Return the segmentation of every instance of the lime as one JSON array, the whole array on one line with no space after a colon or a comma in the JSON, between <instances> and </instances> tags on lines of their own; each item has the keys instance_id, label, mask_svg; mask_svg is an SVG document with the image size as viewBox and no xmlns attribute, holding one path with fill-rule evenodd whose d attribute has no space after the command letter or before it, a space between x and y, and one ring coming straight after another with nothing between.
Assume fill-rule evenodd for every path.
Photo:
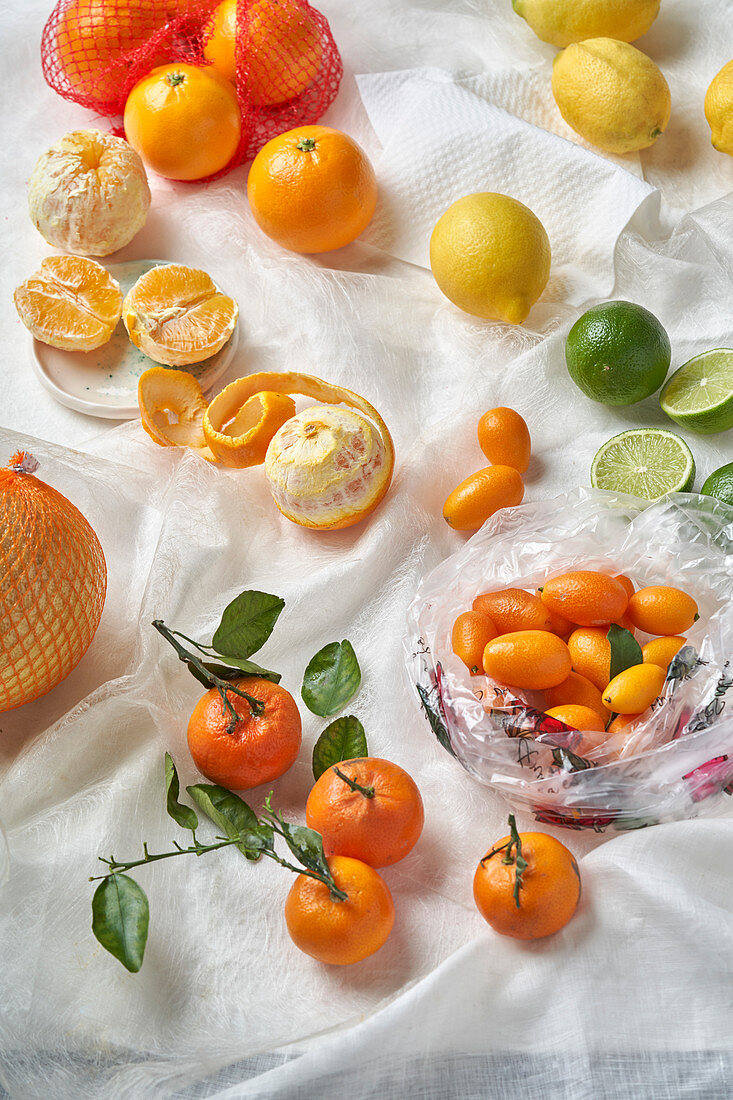
<instances>
[{"instance_id":1,"label":"lime","mask_svg":"<svg viewBox=\"0 0 733 1100\"><path fill-rule=\"evenodd\" d=\"M589 397L605 405L629 405L640 401L655 392L664 382L671 359L671 347L666 331L654 315L639 305L624 301L615 301L592 307L578 319L568 334L565 351L568 370L573 381Z\"/></svg>"},{"instance_id":2,"label":"lime","mask_svg":"<svg viewBox=\"0 0 733 1100\"><path fill-rule=\"evenodd\" d=\"M707 479L700 490L701 494L714 497L726 504L733 506L733 463L729 463L714 471Z\"/></svg>"},{"instance_id":3,"label":"lime","mask_svg":"<svg viewBox=\"0 0 733 1100\"><path fill-rule=\"evenodd\" d=\"M691 490L695 474L695 465L692 453L686 443L674 433L658 428L642 428L625 431L611 438L597 451L591 467L591 483L593 487L631 494L649 500L655 500L667 493Z\"/></svg>"},{"instance_id":4,"label":"lime","mask_svg":"<svg viewBox=\"0 0 733 1100\"><path fill-rule=\"evenodd\" d=\"M733 349L716 349L701 354L688 361L669 378L660 395L660 405L668 416L682 426L702 434L712 434L733 428Z\"/></svg>"}]
</instances>

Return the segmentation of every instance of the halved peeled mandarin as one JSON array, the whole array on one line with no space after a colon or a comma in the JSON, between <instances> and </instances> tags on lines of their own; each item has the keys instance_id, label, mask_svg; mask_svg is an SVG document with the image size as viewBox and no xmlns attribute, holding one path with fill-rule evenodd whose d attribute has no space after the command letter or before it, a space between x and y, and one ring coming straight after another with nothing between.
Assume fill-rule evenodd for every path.
<instances>
[{"instance_id":1,"label":"halved peeled mandarin","mask_svg":"<svg viewBox=\"0 0 733 1100\"><path fill-rule=\"evenodd\" d=\"M199 383L192 375L185 371L154 367L141 374L138 385L138 397L142 426L154 441L161 446L184 446L192 448L209 461L215 462L216 458L206 444L202 426L207 404Z\"/></svg>"},{"instance_id":2,"label":"halved peeled mandarin","mask_svg":"<svg viewBox=\"0 0 733 1100\"><path fill-rule=\"evenodd\" d=\"M206 272L177 264L155 266L140 277L125 297L122 308L123 321L132 342L154 361L171 366L183 366L201 362L217 353L231 337L238 321L238 306L234 300L220 291Z\"/></svg>"},{"instance_id":3,"label":"halved peeled mandarin","mask_svg":"<svg viewBox=\"0 0 733 1100\"><path fill-rule=\"evenodd\" d=\"M88 351L98 348L109 341L120 318L122 303L121 287L98 262L85 258L71 255L49 257L43 261L39 270L14 291L14 302L20 318L35 338L44 343L63 350Z\"/></svg>"},{"instance_id":4,"label":"halved peeled mandarin","mask_svg":"<svg viewBox=\"0 0 733 1100\"><path fill-rule=\"evenodd\" d=\"M282 514L297 524L318 530L334 530L354 525L376 508L388 491L394 466L394 450L390 433L374 407L358 394L304 373L269 373L269 371L236 380L214 398L204 416L203 428L208 445L225 464L234 444L245 438L251 423L245 409L252 398L261 394L300 394L321 402L286 420L271 438L265 454L265 473L276 504ZM246 428L245 437L226 436L238 422Z\"/></svg>"}]
</instances>

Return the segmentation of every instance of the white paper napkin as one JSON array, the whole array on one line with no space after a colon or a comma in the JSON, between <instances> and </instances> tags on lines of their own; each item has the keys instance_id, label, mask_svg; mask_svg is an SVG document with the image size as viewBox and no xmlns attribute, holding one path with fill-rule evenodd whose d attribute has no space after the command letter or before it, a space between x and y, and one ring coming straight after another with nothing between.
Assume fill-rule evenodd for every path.
<instances>
[{"instance_id":1,"label":"white paper napkin","mask_svg":"<svg viewBox=\"0 0 733 1100\"><path fill-rule=\"evenodd\" d=\"M529 206L544 224L550 239L553 258L551 280L544 297L579 305L589 299L607 296L613 288L613 253L618 236L642 203L656 194L653 188L621 165L620 158L608 159L512 114L458 83L451 74L435 68L358 76L362 99L384 151L377 162L381 197L374 220L364 237L376 246L410 263L429 268L429 240L435 222L454 200L476 191L494 191L511 195ZM513 84L509 76L500 73L495 80L480 80L481 89L502 98L501 89ZM549 118L546 105L534 105L535 118ZM638 170L638 159L631 157L630 164Z\"/></svg>"}]
</instances>

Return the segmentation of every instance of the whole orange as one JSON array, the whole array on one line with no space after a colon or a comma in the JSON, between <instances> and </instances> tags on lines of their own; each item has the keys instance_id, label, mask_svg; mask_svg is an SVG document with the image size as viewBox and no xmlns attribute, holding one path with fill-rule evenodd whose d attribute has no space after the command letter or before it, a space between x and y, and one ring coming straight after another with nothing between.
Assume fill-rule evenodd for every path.
<instances>
[{"instance_id":1,"label":"whole orange","mask_svg":"<svg viewBox=\"0 0 733 1100\"><path fill-rule=\"evenodd\" d=\"M249 172L247 193L254 218L262 231L283 247L299 253L320 253L342 247L357 238L369 224L376 206L377 186L374 170L361 147L345 133L323 126L303 126L286 132L269 141L255 157Z\"/></svg>"},{"instance_id":2,"label":"whole orange","mask_svg":"<svg viewBox=\"0 0 733 1100\"><path fill-rule=\"evenodd\" d=\"M156 67L132 89L125 105L124 126L127 139L149 167L162 176L176 180L197 180L216 173L227 165L238 148L241 131L240 109L233 86L210 67L204 68L182 62Z\"/></svg>"},{"instance_id":3,"label":"whole orange","mask_svg":"<svg viewBox=\"0 0 733 1100\"><path fill-rule=\"evenodd\" d=\"M552 611L581 626L593 626L617 621L624 614L629 600L625 587L618 579L594 570L581 570L566 573L545 582L541 592L542 602Z\"/></svg>"},{"instance_id":4,"label":"whole orange","mask_svg":"<svg viewBox=\"0 0 733 1100\"><path fill-rule=\"evenodd\" d=\"M591 682L602 693L607 686L610 679L611 659L611 648L605 627L581 627L572 632L567 643L571 656L573 670Z\"/></svg>"},{"instance_id":5,"label":"whole orange","mask_svg":"<svg viewBox=\"0 0 733 1100\"><path fill-rule=\"evenodd\" d=\"M642 651L643 662L657 664L666 671L675 655L686 643L685 636L673 636L659 637L654 639L643 646Z\"/></svg>"},{"instance_id":6,"label":"whole orange","mask_svg":"<svg viewBox=\"0 0 733 1100\"><path fill-rule=\"evenodd\" d=\"M317 77L321 63L323 48L320 33L306 5L296 0L253 0L242 5L241 47L247 79L246 87L252 102L257 105L274 105L298 96ZM237 75L236 56L237 0L225 0L216 9L206 30L208 37L205 42L204 56L222 76L235 85Z\"/></svg>"},{"instance_id":7,"label":"whole orange","mask_svg":"<svg viewBox=\"0 0 733 1100\"><path fill-rule=\"evenodd\" d=\"M522 501L524 493L523 481L518 471L512 467L503 465L494 465L475 472L458 485L449 495L443 507L443 517L450 526L457 530L477 530L491 516L501 508L519 505Z\"/></svg>"},{"instance_id":8,"label":"whole orange","mask_svg":"<svg viewBox=\"0 0 733 1100\"><path fill-rule=\"evenodd\" d=\"M486 458L493 464L512 466L520 473L524 473L529 466L531 450L531 441L526 422L514 409L504 407L487 410L479 420L477 431L479 444Z\"/></svg>"},{"instance_id":9,"label":"whole orange","mask_svg":"<svg viewBox=\"0 0 733 1100\"><path fill-rule=\"evenodd\" d=\"M325 853L349 856L376 867L391 865L405 857L418 841L424 822L424 810L419 790L411 776L396 764L379 758L367 757L344 761L329 768L320 776L308 797L306 808L307 825L322 835Z\"/></svg>"},{"instance_id":10,"label":"whole orange","mask_svg":"<svg viewBox=\"0 0 733 1100\"><path fill-rule=\"evenodd\" d=\"M497 631L491 619L485 615L472 610L458 616L453 625L451 641L453 650L468 668L472 675L483 674L483 652L489 641L496 637Z\"/></svg>"},{"instance_id":11,"label":"whole orange","mask_svg":"<svg viewBox=\"0 0 733 1100\"><path fill-rule=\"evenodd\" d=\"M547 631L526 630L499 636L487 645L484 652L483 661L486 674L502 684L532 690L541 690L556 686L566 680L571 670L571 659L568 647L559 637Z\"/></svg>"},{"instance_id":12,"label":"whole orange","mask_svg":"<svg viewBox=\"0 0 733 1100\"><path fill-rule=\"evenodd\" d=\"M228 691L227 697L237 715L234 723L217 689L213 687L200 698L190 717L187 734L189 749L197 768L212 782L234 790L244 790L275 780L291 767L298 754L301 742L301 717L292 695L279 685L257 677L243 677L232 682L233 686L245 692L264 705L264 712L257 716L247 700Z\"/></svg>"},{"instance_id":13,"label":"whole orange","mask_svg":"<svg viewBox=\"0 0 733 1100\"><path fill-rule=\"evenodd\" d=\"M577 863L571 852L559 841L545 833L530 832L518 834L521 845L520 853L527 865L520 874L520 882L517 890L517 846L509 847L512 835L499 840L479 863L474 878L473 889L476 906L483 917L497 932L520 939L531 940L554 934L566 925L574 914L580 899L581 885Z\"/></svg>"},{"instance_id":14,"label":"whole orange","mask_svg":"<svg viewBox=\"0 0 733 1100\"><path fill-rule=\"evenodd\" d=\"M573 670L564 681L555 687L547 689L545 694L546 702L550 707L557 707L565 705L578 705L594 711L604 721L609 717L610 713L605 707L602 701L601 690L585 676ZM610 672L610 655L609 657L609 674Z\"/></svg>"},{"instance_id":15,"label":"whole orange","mask_svg":"<svg viewBox=\"0 0 733 1100\"><path fill-rule=\"evenodd\" d=\"M345 900L335 900L324 883L302 874L297 877L285 901L285 919L291 939L300 950L322 962L335 965L347 965L361 961L379 950L387 940L394 924L394 904L388 887L377 871L364 862L345 856L334 855L326 860L337 887L348 895Z\"/></svg>"},{"instance_id":16,"label":"whole orange","mask_svg":"<svg viewBox=\"0 0 733 1100\"><path fill-rule=\"evenodd\" d=\"M694 599L684 592L671 586L649 586L634 593L628 604L628 614L635 626L641 630L654 635L667 636L681 635L684 631L688 630L699 617L697 605Z\"/></svg>"},{"instance_id":17,"label":"whole orange","mask_svg":"<svg viewBox=\"0 0 733 1100\"><path fill-rule=\"evenodd\" d=\"M563 704L550 708L546 712L549 716L557 719L572 729L580 731L603 731L604 721L595 710L579 704Z\"/></svg>"},{"instance_id":18,"label":"whole orange","mask_svg":"<svg viewBox=\"0 0 733 1100\"><path fill-rule=\"evenodd\" d=\"M550 614L537 596L522 589L511 588L494 592L482 593L473 600L472 610L489 616L494 624L498 635L524 630L551 630Z\"/></svg>"}]
</instances>

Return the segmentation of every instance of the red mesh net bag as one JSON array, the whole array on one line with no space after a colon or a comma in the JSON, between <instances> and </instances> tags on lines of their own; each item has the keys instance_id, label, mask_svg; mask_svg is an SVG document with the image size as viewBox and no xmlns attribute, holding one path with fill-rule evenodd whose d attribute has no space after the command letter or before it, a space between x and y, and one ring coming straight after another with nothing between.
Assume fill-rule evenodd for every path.
<instances>
[{"instance_id":1,"label":"red mesh net bag","mask_svg":"<svg viewBox=\"0 0 733 1100\"><path fill-rule=\"evenodd\" d=\"M41 43L42 68L47 83L60 95L105 116L121 116L130 89L155 66L173 62L211 64L235 85L243 122L240 145L224 172L252 157L267 140L292 127L316 122L336 96L344 69L326 18L305 0L227 0L217 5L216 0L59 0L45 25Z\"/></svg>"}]
</instances>

